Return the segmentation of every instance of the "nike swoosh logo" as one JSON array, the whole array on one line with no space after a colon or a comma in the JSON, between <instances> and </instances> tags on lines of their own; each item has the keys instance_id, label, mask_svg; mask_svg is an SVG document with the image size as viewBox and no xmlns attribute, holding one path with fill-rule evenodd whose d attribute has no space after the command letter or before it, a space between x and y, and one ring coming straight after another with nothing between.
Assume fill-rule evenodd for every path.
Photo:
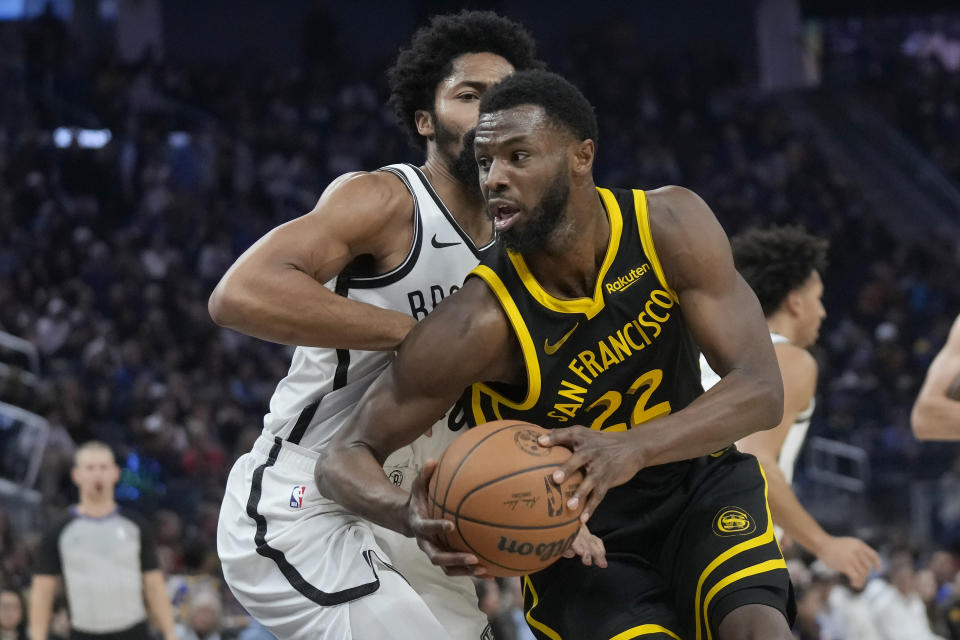
<instances>
[{"instance_id":1,"label":"nike swoosh logo","mask_svg":"<svg viewBox=\"0 0 960 640\"><path fill-rule=\"evenodd\" d=\"M544 353L549 356L554 354L565 342L579 326L579 321L562 337L558 341L551 345L548 340L545 339L544 344Z\"/></svg>"},{"instance_id":2,"label":"nike swoosh logo","mask_svg":"<svg viewBox=\"0 0 960 640\"><path fill-rule=\"evenodd\" d=\"M443 248L457 245L462 243L458 242L439 242L435 233L431 241L432 246L436 248Z\"/></svg>"}]
</instances>

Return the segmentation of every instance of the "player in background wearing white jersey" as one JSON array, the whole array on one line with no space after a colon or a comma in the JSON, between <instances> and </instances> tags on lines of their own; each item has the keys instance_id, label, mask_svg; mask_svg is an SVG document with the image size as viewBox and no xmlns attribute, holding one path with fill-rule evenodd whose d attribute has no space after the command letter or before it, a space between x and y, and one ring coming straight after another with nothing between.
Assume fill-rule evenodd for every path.
<instances>
[{"instance_id":1,"label":"player in background wearing white jersey","mask_svg":"<svg viewBox=\"0 0 960 640\"><path fill-rule=\"evenodd\" d=\"M405 334L441 300L456 290L493 240L492 226L483 209L472 151L463 154L463 135L477 124L477 104L485 89L515 70L539 66L529 34L518 24L486 11L436 17L415 35L390 72L391 100L400 124L426 153L425 166L392 165L376 172L344 174L327 188L313 211L268 233L231 267L210 298L209 310L216 323L264 339L297 346L288 375L279 383L254 450L237 460L228 481L218 528L218 549L227 583L248 611L280 638L486 639L489 633L470 578L450 578L432 564L411 539L373 526L319 495L312 475L317 454L348 417L367 386L388 364ZM451 414L434 428L432 437L421 439L386 462L391 480L406 488L427 458L438 456L464 423ZM602 553L597 540L585 533L579 541L585 561Z\"/></svg>"},{"instance_id":2,"label":"player in background wearing white jersey","mask_svg":"<svg viewBox=\"0 0 960 640\"><path fill-rule=\"evenodd\" d=\"M950 331L946 342L931 364L912 411L911 422L915 436L921 440L960 440L960 316L958 316Z\"/></svg>"},{"instance_id":3,"label":"player in background wearing white jersey","mask_svg":"<svg viewBox=\"0 0 960 640\"><path fill-rule=\"evenodd\" d=\"M853 586L858 589L863 587L872 569L881 569L878 553L855 537L839 537L828 534L801 505L791 487L794 466L808 429L814 408L818 369L817 362L808 350L816 341L821 323L827 314L822 304L823 284L820 276L826 265L827 241L810 235L798 227L773 227L768 229L749 229L731 239L736 268L755 292L765 315L777 355L784 387L784 414L781 423L773 429L754 433L737 442L738 449L756 456L765 470L769 488L768 498L774 522L796 542L808 550L830 568L847 576ZM719 379L701 356L702 383L706 390Z\"/></svg>"}]
</instances>

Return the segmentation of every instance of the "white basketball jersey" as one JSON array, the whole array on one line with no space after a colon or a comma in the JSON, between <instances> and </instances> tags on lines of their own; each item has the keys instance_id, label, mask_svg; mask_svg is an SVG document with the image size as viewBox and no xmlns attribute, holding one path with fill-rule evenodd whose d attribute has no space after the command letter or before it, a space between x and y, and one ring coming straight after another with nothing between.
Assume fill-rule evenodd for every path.
<instances>
[{"instance_id":1,"label":"white basketball jersey","mask_svg":"<svg viewBox=\"0 0 960 640\"><path fill-rule=\"evenodd\" d=\"M403 263L388 273L371 276L352 275L348 270L326 283L326 287L340 295L379 307L407 313L420 321L447 296L459 289L468 274L494 242L478 248L456 221L419 168L406 164L395 164L380 169L394 174L404 183L414 198L414 235L410 250ZM275 436L318 451L348 419L353 409L372 382L392 362L393 352L297 347L287 376L280 381L270 401L270 411L264 418L264 428ZM448 413L437 426L456 430L465 424ZM457 423L447 426L447 418Z\"/></svg>"},{"instance_id":2,"label":"white basketball jersey","mask_svg":"<svg viewBox=\"0 0 960 640\"><path fill-rule=\"evenodd\" d=\"M778 464L788 483L792 483L795 465L806 436L815 407L815 398L811 398L810 406L798 414L782 445L778 459ZM719 382L720 378L710 367L702 353L700 357L701 382L705 391ZM772 344L788 343L789 339L779 334L770 332Z\"/></svg>"}]
</instances>

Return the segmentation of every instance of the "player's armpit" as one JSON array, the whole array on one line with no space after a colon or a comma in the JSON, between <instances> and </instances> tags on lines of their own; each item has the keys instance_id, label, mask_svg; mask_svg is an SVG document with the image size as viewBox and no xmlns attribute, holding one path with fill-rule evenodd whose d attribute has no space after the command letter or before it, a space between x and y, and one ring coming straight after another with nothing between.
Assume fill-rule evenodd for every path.
<instances>
[{"instance_id":1,"label":"player's armpit","mask_svg":"<svg viewBox=\"0 0 960 640\"><path fill-rule=\"evenodd\" d=\"M378 172L352 174L341 177L328 187L313 211L272 230L246 251L225 274L210 297L208 309L215 322L255 337L281 343L309 346L379 350L395 348L413 325L413 320L407 315L347 299L322 286L359 256L372 256L376 273L391 269L401 262L409 251L413 237L413 197L393 174Z\"/></svg>"},{"instance_id":2,"label":"player's armpit","mask_svg":"<svg viewBox=\"0 0 960 640\"><path fill-rule=\"evenodd\" d=\"M756 455L759 458L763 456L774 461L778 459L784 442L798 415L809 407L816 388L818 367L816 361L808 351L791 344L784 343L775 346L783 381L784 391L784 411L781 423L772 429L758 431L747 436L737 443L739 450Z\"/></svg>"}]
</instances>

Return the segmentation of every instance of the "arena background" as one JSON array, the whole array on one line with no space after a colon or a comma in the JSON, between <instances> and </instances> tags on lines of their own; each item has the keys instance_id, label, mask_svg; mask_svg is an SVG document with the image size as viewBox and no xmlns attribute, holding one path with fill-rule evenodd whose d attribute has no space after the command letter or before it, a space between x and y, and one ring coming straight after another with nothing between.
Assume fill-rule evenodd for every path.
<instances>
[{"instance_id":1,"label":"arena background","mask_svg":"<svg viewBox=\"0 0 960 640\"><path fill-rule=\"evenodd\" d=\"M825 274L827 319L814 352L821 366L817 409L796 477L803 504L832 532L861 535L883 550L910 544L923 570L936 550L960 553L960 459L953 443L919 443L910 432L909 411L928 366L960 308L960 13L947 3L731 1L575 2L348 2L189 0L0 0L0 546L3 580L26 586L39 530L76 497L68 474L74 446L93 437L113 445L124 472L117 499L154 521L167 573L216 578L215 526L226 473L255 437L274 384L286 372L290 350L217 328L206 313L206 297L232 260L268 229L311 209L326 184L342 172L422 159L407 144L386 104L385 70L398 48L431 14L462 7L495 9L528 25L551 68L574 81L596 105L601 127L597 184L615 186L685 185L705 197L730 235L747 226L796 222L831 240L830 265ZM946 576L930 611L953 600Z\"/></svg>"}]
</instances>

